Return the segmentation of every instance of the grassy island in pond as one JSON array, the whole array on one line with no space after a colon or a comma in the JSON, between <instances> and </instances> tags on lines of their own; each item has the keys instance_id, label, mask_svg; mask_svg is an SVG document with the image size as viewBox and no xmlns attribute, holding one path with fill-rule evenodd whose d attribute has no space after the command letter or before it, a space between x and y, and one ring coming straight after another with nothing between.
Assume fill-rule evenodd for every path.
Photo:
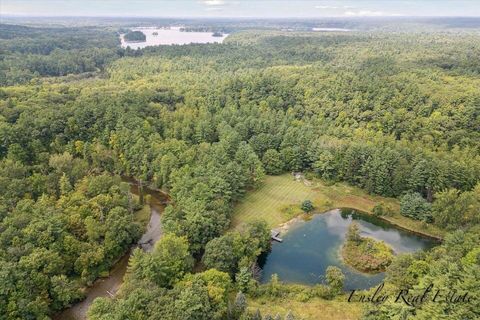
<instances>
[{"instance_id":1,"label":"grassy island in pond","mask_svg":"<svg viewBox=\"0 0 480 320\"><path fill-rule=\"evenodd\" d=\"M349 228L341 253L345 263L359 271L363 272L374 273L383 272L391 263L394 257L393 251L385 242L366 237L359 236L359 229L357 223L352 223Z\"/></svg>"}]
</instances>

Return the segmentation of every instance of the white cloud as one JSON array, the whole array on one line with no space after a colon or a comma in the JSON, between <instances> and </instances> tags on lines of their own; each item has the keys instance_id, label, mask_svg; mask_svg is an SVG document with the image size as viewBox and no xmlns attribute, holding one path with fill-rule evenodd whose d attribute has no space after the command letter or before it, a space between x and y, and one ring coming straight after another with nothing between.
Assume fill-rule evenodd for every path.
<instances>
[{"instance_id":1,"label":"white cloud","mask_svg":"<svg viewBox=\"0 0 480 320\"><path fill-rule=\"evenodd\" d=\"M318 5L314 7L317 9L327 9L325 10L332 9L348 9L355 8L352 6L345 5L341 6L336 6L322 5Z\"/></svg>"},{"instance_id":2,"label":"white cloud","mask_svg":"<svg viewBox=\"0 0 480 320\"><path fill-rule=\"evenodd\" d=\"M208 7L204 9L206 10L204 11L211 11L209 12L216 11L220 11L224 10L220 7Z\"/></svg>"},{"instance_id":3,"label":"white cloud","mask_svg":"<svg viewBox=\"0 0 480 320\"><path fill-rule=\"evenodd\" d=\"M205 4L205 5L212 6L220 6L225 4L225 1L221 0L205 0L201 2Z\"/></svg>"},{"instance_id":4,"label":"white cloud","mask_svg":"<svg viewBox=\"0 0 480 320\"><path fill-rule=\"evenodd\" d=\"M317 9L338 9L341 7L335 6L330 6L322 5L318 5L314 7Z\"/></svg>"},{"instance_id":5,"label":"white cloud","mask_svg":"<svg viewBox=\"0 0 480 320\"><path fill-rule=\"evenodd\" d=\"M344 12L344 15L347 16L381 16L392 15L381 11L362 10L358 11L348 11Z\"/></svg>"}]
</instances>

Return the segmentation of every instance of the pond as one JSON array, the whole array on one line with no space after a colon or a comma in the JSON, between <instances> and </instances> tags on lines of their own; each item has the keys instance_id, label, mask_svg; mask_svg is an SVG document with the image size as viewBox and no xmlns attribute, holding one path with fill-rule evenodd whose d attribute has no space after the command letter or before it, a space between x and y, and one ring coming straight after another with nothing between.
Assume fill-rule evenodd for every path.
<instances>
[{"instance_id":1,"label":"pond","mask_svg":"<svg viewBox=\"0 0 480 320\"><path fill-rule=\"evenodd\" d=\"M428 249L436 245L436 241L397 228L381 219L349 209L337 209L321 214L313 215L311 219L307 221L299 220L294 222L286 233L280 235L283 239L282 243L273 243L271 251L260 259L259 263L263 271L261 282L268 282L273 274L278 274L280 280L289 283L295 283L312 285L324 282L324 274L327 267L332 265L341 268L346 277L344 289L348 290L357 289L365 289L381 283L384 277L384 273L372 274L365 274L357 271L343 264L339 255L340 249L343 243L349 225L354 220L358 223L361 235L384 241L391 246L396 254Z\"/></svg>"},{"instance_id":2,"label":"pond","mask_svg":"<svg viewBox=\"0 0 480 320\"><path fill-rule=\"evenodd\" d=\"M172 27L170 28L136 28L131 30L136 31L142 31L146 36L146 42L126 42L123 35L120 36L121 44L123 48L129 47L132 49L140 49L148 46L169 45L181 45L193 43L222 43L224 39L229 35L227 33L217 37L211 32L188 32L180 31L181 27Z\"/></svg>"}]
</instances>

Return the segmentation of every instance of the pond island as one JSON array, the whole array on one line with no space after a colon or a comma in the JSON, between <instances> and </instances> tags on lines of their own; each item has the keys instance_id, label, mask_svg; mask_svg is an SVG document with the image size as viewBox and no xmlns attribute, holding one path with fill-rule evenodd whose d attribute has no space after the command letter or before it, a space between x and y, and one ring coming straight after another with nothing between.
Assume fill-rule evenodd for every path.
<instances>
[{"instance_id":1,"label":"pond island","mask_svg":"<svg viewBox=\"0 0 480 320\"><path fill-rule=\"evenodd\" d=\"M359 227L355 222L352 222L349 227L341 252L342 260L348 265L361 272L372 273L376 273L383 272L390 265L394 258L393 249L383 241L376 240L372 238L360 236Z\"/></svg>"}]
</instances>

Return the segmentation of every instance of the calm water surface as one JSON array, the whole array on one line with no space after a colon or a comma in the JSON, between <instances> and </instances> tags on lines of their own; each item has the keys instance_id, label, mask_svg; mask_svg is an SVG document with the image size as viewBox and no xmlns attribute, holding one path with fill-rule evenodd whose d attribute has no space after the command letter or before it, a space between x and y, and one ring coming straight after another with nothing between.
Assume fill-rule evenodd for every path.
<instances>
[{"instance_id":1,"label":"calm water surface","mask_svg":"<svg viewBox=\"0 0 480 320\"><path fill-rule=\"evenodd\" d=\"M227 33L220 37L213 37L213 33L209 32L181 32L179 27L171 27L170 29L154 28L136 28L131 30L136 31L142 31L146 36L146 42L125 42L122 34L120 38L123 48L129 47L135 49L144 48L148 46L169 45L181 45L193 43L222 43L223 41L228 35ZM154 35L154 33L158 33L158 35Z\"/></svg>"},{"instance_id":2,"label":"calm water surface","mask_svg":"<svg viewBox=\"0 0 480 320\"><path fill-rule=\"evenodd\" d=\"M285 282L307 284L311 285L320 283L324 283L324 274L327 267L331 265L341 268L346 277L345 290L369 288L378 284L384 279L384 272L372 275L360 273L343 264L339 257L339 252L349 225L354 220L359 224L361 235L385 241L397 253L411 252L428 249L435 245L434 241L399 229L377 218L348 209L337 209L321 214L315 214L310 221L297 221L286 234L280 235L283 239L283 243L273 243L271 252L263 258L260 264L263 270L261 282L268 282L274 273L278 274L280 280Z\"/></svg>"}]
</instances>

